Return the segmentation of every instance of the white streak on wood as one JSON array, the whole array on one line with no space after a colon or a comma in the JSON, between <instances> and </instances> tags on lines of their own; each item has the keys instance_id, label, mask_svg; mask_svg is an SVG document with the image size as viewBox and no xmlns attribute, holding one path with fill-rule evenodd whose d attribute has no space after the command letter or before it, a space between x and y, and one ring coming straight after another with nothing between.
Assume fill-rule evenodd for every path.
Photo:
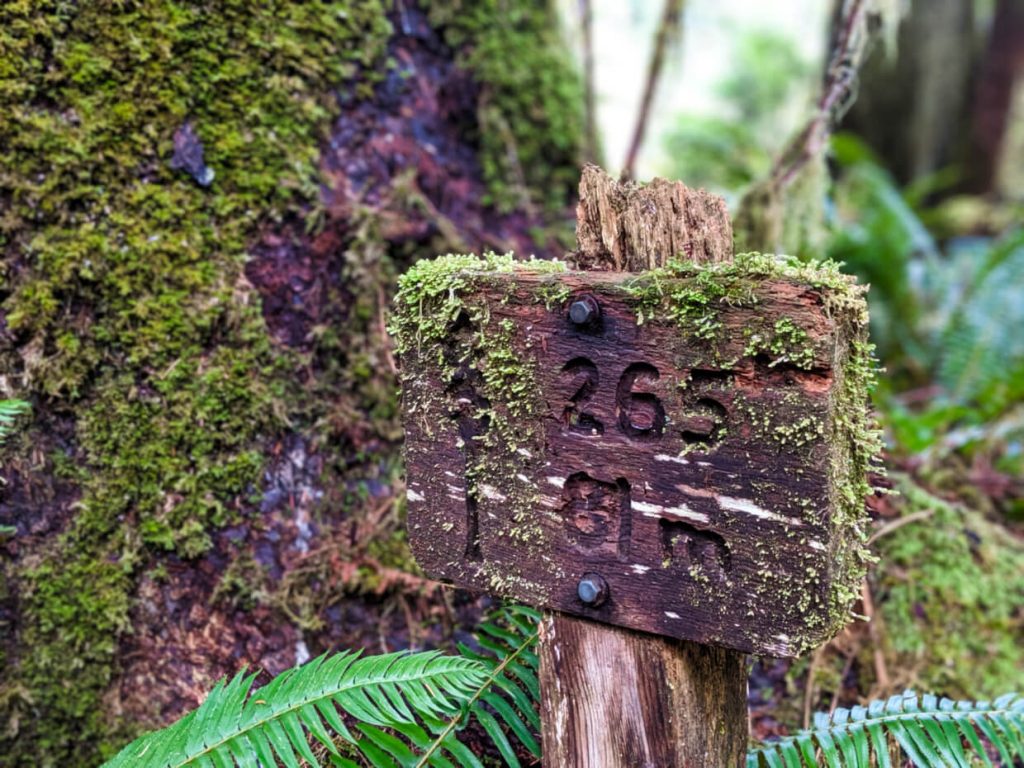
<instances>
[{"instance_id":1,"label":"white streak on wood","mask_svg":"<svg viewBox=\"0 0 1024 768\"><path fill-rule=\"evenodd\" d=\"M827 547L821 542L812 538L808 543L811 548L821 551L827 551Z\"/></svg>"},{"instance_id":2,"label":"white streak on wood","mask_svg":"<svg viewBox=\"0 0 1024 768\"><path fill-rule=\"evenodd\" d=\"M647 517L660 518L672 518L683 519L703 523L709 523L709 518L705 514L694 511L687 506L682 504L674 507L666 507L645 502L631 501L631 508L642 513Z\"/></svg>"},{"instance_id":3,"label":"white streak on wood","mask_svg":"<svg viewBox=\"0 0 1024 768\"><path fill-rule=\"evenodd\" d=\"M500 501L506 501L507 497L495 488L493 486L482 484L480 487L481 492L484 497L491 500Z\"/></svg>"},{"instance_id":4,"label":"white streak on wood","mask_svg":"<svg viewBox=\"0 0 1024 768\"><path fill-rule=\"evenodd\" d=\"M531 452L525 448L517 448L517 453L527 458L532 458Z\"/></svg>"},{"instance_id":5,"label":"white streak on wood","mask_svg":"<svg viewBox=\"0 0 1024 768\"><path fill-rule=\"evenodd\" d=\"M517 479L525 483L530 483L530 479L524 474L520 473L516 475Z\"/></svg>"},{"instance_id":6,"label":"white streak on wood","mask_svg":"<svg viewBox=\"0 0 1024 768\"><path fill-rule=\"evenodd\" d=\"M758 518L798 526L803 525L799 520L782 515L760 507L751 500L724 496L716 498L721 509L748 514Z\"/></svg>"},{"instance_id":7,"label":"white streak on wood","mask_svg":"<svg viewBox=\"0 0 1024 768\"><path fill-rule=\"evenodd\" d=\"M411 488L407 488L407 496L408 500L416 502L421 502L425 500L424 496Z\"/></svg>"},{"instance_id":8,"label":"white streak on wood","mask_svg":"<svg viewBox=\"0 0 1024 768\"><path fill-rule=\"evenodd\" d=\"M664 454L658 454L654 457L656 461L665 462L671 462L686 465L690 463L689 461L681 457Z\"/></svg>"},{"instance_id":9,"label":"white streak on wood","mask_svg":"<svg viewBox=\"0 0 1024 768\"><path fill-rule=\"evenodd\" d=\"M563 488L565 483L565 479L561 477L557 476L550 476L547 478L547 482L559 488Z\"/></svg>"},{"instance_id":10,"label":"white streak on wood","mask_svg":"<svg viewBox=\"0 0 1024 768\"><path fill-rule=\"evenodd\" d=\"M665 611L667 612L664 612L667 617L671 619L679 619L681 618L677 613L669 611Z\"/></svg>"},{"instance_id":11,"label":"white streak on wood","mask_svg":"<svg viewBox=\"0 0 1024 768\"><path fill-rule=\"evenodd\" d=\"M638 575L643 575L651 569L649 566L638 564L634 564L630 566L634 573Z\"/></svg>"}]
</instances>

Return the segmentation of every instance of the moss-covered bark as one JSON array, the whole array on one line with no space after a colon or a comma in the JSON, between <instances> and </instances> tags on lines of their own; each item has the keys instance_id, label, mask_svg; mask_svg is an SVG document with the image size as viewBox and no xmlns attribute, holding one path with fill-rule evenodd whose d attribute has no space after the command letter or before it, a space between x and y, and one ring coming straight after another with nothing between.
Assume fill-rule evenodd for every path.
<instances>
[{"instance_id":1,"label":"moss-covered bark","mask_svg":"<svg viewBox=\"0 0 1024 768\"><path fill-rule=\"evenodd\" d=\"M18 529L0 548L0 751L10 765L92 765L140 725L175 713L158 693L160 680L131 669L138 653L158 668L180 630L186 645L196 639L177 603L196 600L208 626L223 626L223 665L289 663L306 647L301 631L329 623L317 569L296 570L278 531L289 532L288 546L307 548L373 509L395 505L398 467L394 385L382 320L394 275L421 247L430 254L448 243L480 248L487 236L522 246L551 236L572 191L581 121L574 76L561 53L550 10L529 2L432 4L428 17L407 2L390 18L391 4L378 1L185 3L141 0L130 3L10 2L0 12L0 247L4 255L0 318L0 389L34 400L38 421L7 454L0 522ZM378 110L408 125L420 143L452 152L449 166L424 171L414 153L373 175L374 151L360 158L372 172L357 177L352 153L374 142L373 132L345 133L361 114ZM437 96L459 108L401 112L393 104L416 92L415 67L430 64L460 75L463 92ZM170 165L175 132L188 120L216 177L208 188ZM201 652L168 670L186 691L203 681ZM406 558L401 544L376 544L366 557L383 567ZM247 622L260 626L259 653L239 639ZM303 494L285 508L274 495L283 489ZM327 646L338 636L325 631L315 641ZM133 688L151 685L152 701Z\"/></svg>"}]
</instances>

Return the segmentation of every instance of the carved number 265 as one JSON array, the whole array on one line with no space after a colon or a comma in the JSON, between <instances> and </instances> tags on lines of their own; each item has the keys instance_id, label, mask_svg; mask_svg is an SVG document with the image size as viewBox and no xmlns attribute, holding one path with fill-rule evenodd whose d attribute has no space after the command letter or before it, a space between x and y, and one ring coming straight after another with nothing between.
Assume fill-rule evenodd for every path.
<instances>
[{"instance_id":1,"label":"carved number 265","mask_svg":"<svg viewBox=\"0 0 1024 768\"><path fill-rule=\"evenodd\" d=\"M665 411L660 399L651 392L637 391L642 384L656 381L660 374L654 366L644 363L634 363L625 368L618 381L615 398L618 428L627 436L640 440L660 437L664 431L665 421ZM572 377L573 392L564 410L563 419L571 431L583 434L603 434L605 427L604 423L588 406L594 400L600 381L599 371L593 362L585 358L574 358L563 367L563 372Z\"/></svg>"}]
</instances>

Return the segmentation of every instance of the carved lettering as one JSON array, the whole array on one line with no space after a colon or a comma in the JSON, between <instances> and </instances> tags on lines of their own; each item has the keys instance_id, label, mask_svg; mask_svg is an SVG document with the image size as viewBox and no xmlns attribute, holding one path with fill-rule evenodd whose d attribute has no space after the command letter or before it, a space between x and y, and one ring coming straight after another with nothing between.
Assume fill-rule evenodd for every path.
<instances>
[{"instance_id":1,"label":"carved lettering","mask_svg":"<svg viewBox=\"0 0 1024 768\"><path fill-rule=\"evenodd\" d=\"M563 372L571 376L571 394L563 409L563 419L569 431L586 435L599 435L604 433L604 424L585 408L587 403L591 400L599 384L599 373L595 364L590 360L580 357L569 361L563 368Z\"/></svg>"},{"instance_id":2,"label":"carved lettering","mask_svg":"<svg viewBox=\"0 0 1024 768\"><path fill-rule=\"evenodd\" d=\"M565 501L562 509L568 534L577 547L588 550L606 550L624 556L629 554L632 527L629 485L623 478L614 483L603 482L593 479L585 471L570 475L563 487L563 497Z\"/></svg>"},{"instance_id":3,"label":"carved lettering","mask_svg":"<svg viewBox=\"0 0 1024 768\"><path fill-rule=\"evenodd\" d=\"M728 548L723 537L713 532L699 529L685 522L663 519L659 523L663 554L663 567L680 567L688 571L693 578L705 577L717 581L723 581L731 566Z\"/></svg>"},{"instance_id":4,"label":"carved lettering","mask_svg":"<svg viewBox=\"0 0 1024 768\"><path fill-rule=\"evenodd\" d=\"M646 363L634 363L627 367L619 381L616 397L620 429L627 435L636 439L648 439L660 437L664 431L665 421L665 411L660 399L653 393L644 391L645 387L657 381L661 375L655 367Z\"/></svg>"}]
</instances>

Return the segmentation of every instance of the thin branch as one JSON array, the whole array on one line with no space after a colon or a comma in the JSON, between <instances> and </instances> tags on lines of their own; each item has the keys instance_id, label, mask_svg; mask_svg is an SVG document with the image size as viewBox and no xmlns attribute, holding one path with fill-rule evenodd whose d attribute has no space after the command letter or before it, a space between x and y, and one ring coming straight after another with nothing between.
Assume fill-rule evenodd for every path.
<instances>
[{"instance_id":1,"label":"thin branch","mask_svg":"<svg viewBox=\"0 0 1024 768\"><path fill-rule=\"evenodd\" d=\"M929 518L934 514L934 509L924 509L895 519L882 526L869 537L867 544L871 545L879 539L908 524Z\"/></svg>"},{"instance_id":2,"label":"thin branch","mask_svg":"<svg viewBox=\"0 0 1024 768\"><path fill-rule=\"evenodd\" d=\"M584 93L585 119L585 162L600 164L599 158L595 86L595 65L593 37L593 9L591 0L579 0L579 7L583 46Z\"/></svg>"},{"instance_id":3,"label":"thin branch","mask_svg":"<svg viewBox=\"0 0 1024 768\"><path fill-rule=\"evenodd\" d=\"M873 599L868 581L865 579L862 584L862 601L864 614L868 617L868 633L872 646L873 660L876 678L876 685L883 691L888 691L891 685L891 681L887 668L883 651L881 645L881 633L878 626L878 619L874 609Z\"/></svg>"},{"instance_id":4,"label":"thin branch","mask_svg":"<svg viewBox=\"0 0 1024 768\"><path fill-rule=\"evenodd\" d=\"M623 181L634 178L636 161L646 132L649 115L668 49L673 38L681 37L682 17L684 0L666 0L648 68L647 78L632 138L623 167L622 174Z\"/></svg>"},{"instance_id":5,"label":"thin branch","mask_svg":"<svg viewBox=\"0 0 1024 768\"><path fill-rule=\"evenodd\" d=\"M778 189L787 187L807 164L822 152L836 124L852 103L856 91L857 71L867 52L869 39L869 0L851 0L844 9L825 77L823 88L814 115L803 129L778 158L772 170L771 179Z\"/></svg>"},{"instance_id":6,"label":"thin branch","mask_svg":"<svg viewBox=\"0 0 1024 768\"><path fill-rule=\"evenodd\" d=\"M802 725L804 729L809 729L811 722L815 688L814 681L817 670L820 665L827 646L822 646L814 651L808 669L804 692L802 718Z\"/></svg>"}]
</instances>

